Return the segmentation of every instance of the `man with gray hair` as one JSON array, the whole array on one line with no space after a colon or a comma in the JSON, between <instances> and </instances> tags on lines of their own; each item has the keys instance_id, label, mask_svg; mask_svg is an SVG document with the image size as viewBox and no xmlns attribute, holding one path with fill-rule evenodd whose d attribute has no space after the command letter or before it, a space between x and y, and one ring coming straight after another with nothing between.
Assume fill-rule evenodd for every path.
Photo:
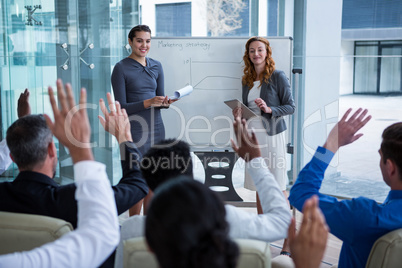
<instances>
[{"instance_id":1,"label":"man with gray hair","mask_svg":"<svg viewBox=\"0 0 402 268\"><path fill-rule=\"evenodd\" d=\"M16 212L49 216L59 218L69 222L76 228L77 224L77 203L75 199L76 186L74 183L60 186L53 180L58 160L56 147L51 130L47 126L46 121L43 115L29 115L20 118L9 127L6 138L11 157L17 165L20 172L14 181L0 183L0 211ZM132 141L128 123L128 131L112 128L108 121L110 116L121 116L128 120L127 116L118 103L109 114L106 109L105 104L101 99L100 104L105 117L99 117L104 128L118 139L121 151L126 157L122 159L123 177L117 185L112 187L113 188L118 214L123 213L140 200L148 193L148 188L137 165L130 165L129 158L140 155L135 145ZM63 83L59 79L57 83L59 87ZM108 93L108 99L112 98Z\"/></svg>"}]
</instances>

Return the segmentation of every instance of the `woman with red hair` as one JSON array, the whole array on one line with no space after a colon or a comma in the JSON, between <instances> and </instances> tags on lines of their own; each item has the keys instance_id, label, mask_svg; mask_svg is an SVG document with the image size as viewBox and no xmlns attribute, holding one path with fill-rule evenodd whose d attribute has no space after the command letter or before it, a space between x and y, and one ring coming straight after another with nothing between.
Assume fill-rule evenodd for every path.
<instances>
[{"instance_id":1,"label":"woman with red hair","mask_svg":"<svg viewBox=\"0 0 402 268\"><path fill-rule=\"evenodd\" d=\"M245 46L245 52L243 57L244 63L244 74L242 78L242 99L243 103L259 116L249 119L247 123L249 129L253 128L257 136L262 155L267 165L274 176L285 196L286 196L286 186L288 182L286 163L286 135L285 137L286 124L283 116L293 114L295 110L295 105L292 95L289 81L284 72L275 69L275 62L272 57L272 51L268 40L261 37L251 37L247 42ZM256 190L252 180L246 172L245 177L245 188L252 190ZM241 108L233 109L233 115L236 117L242 116ZM262 213L261 205L257 193L257 207L258 213Z\"/></svg>"}]
</instances>

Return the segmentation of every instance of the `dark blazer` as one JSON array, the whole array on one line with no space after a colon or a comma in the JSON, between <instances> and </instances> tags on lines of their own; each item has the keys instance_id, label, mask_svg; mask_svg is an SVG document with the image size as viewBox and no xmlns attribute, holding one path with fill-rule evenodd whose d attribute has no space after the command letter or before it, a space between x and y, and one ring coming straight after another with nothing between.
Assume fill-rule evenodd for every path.
<instances>
[{"instance_id":1,"label":"dark blazer","mask_svg":"<svg viewBox=\"0 0 402 268\"><path fill-rule=\"evenodd\" d=\"M71 223L75 229L77 226L77 203L75 197L76 186L74 183L66 185L60 186L52 179L44 174L30 171L22 171L13 182L6 182L0 183L0 211L17 212L21 213L36 214L59 218ZM121 152L124 153L121 163L123 171L123 177L117 185L112 187L114 192L118 214L123 213L140 200L144 198L148 192L148 188L146 183L141 174L138 159L142 159L136 147L133 143L129 142L121 145Z\"/></svg>"},{"instance_id":2,"label":"dark blazer","mask_svg":"<svg viewBox=\"0 0 402 268\"><path fill-rule=\"evenodd\" d=\"M289 81L283 71L275 70L269 79L268 83L263 82L261 86L260 97L262 99L266 102L267 106L272 109L272 114L266 113L261 110L261 115L263 118L263 123L268 135L271 136L278 134L286 130L286 125L285 121L282 116L287 115L293 114L295 110L295 104L293 99ZM249 87L247 85L243 85L242 90L242 99L243 103L247 106L248 102Z\"/></svg>"}]
</instances>

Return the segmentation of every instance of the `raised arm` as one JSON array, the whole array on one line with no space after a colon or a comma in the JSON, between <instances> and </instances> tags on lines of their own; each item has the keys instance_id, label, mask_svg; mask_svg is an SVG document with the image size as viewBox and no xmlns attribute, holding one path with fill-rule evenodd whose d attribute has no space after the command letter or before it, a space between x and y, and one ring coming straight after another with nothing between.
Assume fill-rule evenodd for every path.
<instances>
[{"instance_id":1,"label":"raised arm","mask_svg":"<svg viewBox=\"0 0 402 268\"><path fill-rule=\"evenodd\" d=\"M53 90L50 86L48 90L55 122L52 122L49 116L45 114L46 123L53 134L64 146L68 148L73 162L74 163L86 160L94 160L90 143L90 139L91 131L86 109L86 100L87 96L84 88L81 89L79 105L76 105L73 94L72 89L70 84L66 84L66 89L64 89L61 79L57 79L57 93L60 109L58 107L54 95Z\"/></svg>"},{"instance_id":2,"label":"raised arm","mask_svg":"<svg viewBox=\"0 0 402 268\"><path fill-rule=\"evenodd\" d=\"M31 109L30 105L29 100L30 93L28 89L24 89L26 90L24 92L20 94L20 96L18 100L18 104L17 109L18 117L20 118L26 115L30 115L31 113Z\"/></svg>"},{"instance_id":3,"label":"raised arm","mask_svg":"<svg viewBox=\"0 0 402 268\"><path fill-rule=\"evenodd\" d=\"M337 150L342 146L346 145L355 141L364 134L356 134L371 118L371 116L366 116L368 111L360 108L348 119L347 119L352 110L353 109L349 109L331 131L323 147L319 147L313 158L302 170L299 174L296 182L291 189L289 199L290 203L295 206L300 211L305 201L313 195L318 195L320 199L320 205L323 210L323 204L336 202L336 199L331 197L319 194L319 190L324 177L325 171Z\"/></svg>"},{"instance_id":4,"label":"raised arm","mask_svg":"<svg viewBox=\"0 0 402 268\"><path fill-rule=\"evenodd\" d=\"M132 138L130 128L130 122L127 113L125 109L121 109L120 103L117 100L114 104L110 93L107 93L107 97L108 105L110 112L109 113L107 109L104 100L100 98L99 104L104 117L98 116L101 124L106 131L115 136L119 144L127 141L132 142Z\"/></svg>"},{"instance_id":5,"label":"raised arm","mask_svg":"<svg viewBox=\"0 0 402 268\"><path fill-rule=\"evenodd\" d=\"M339 148L348 144L352 143L364 135L362 133L356 134L362 127L366 125L371 118L371 116L366 116L369 110L360 108L348 119L347 118L353 109L349 108L339 122L335 126L331 131L323 147L335 153L336 153Z\"/></svg>"},{"instance_id":6,"label":"raised arm","mask_svg":"<svg viewBox=\"0 0 402 268\"><path fill-rule=\"evenodd\" d=\"M232 139L232 147L246 162L246 168L254 182L261 200L263 210L263 214L257 215L249 213L231 206L226 206L228 221L230 224L230 233L233 238L243 238L256 239L266 241L273 241L287 237L287 229L291 221L291 217L288 205L274 177L267 167L263 158L262 158L256 137L253 132L249 135L246 125L246 121L236 117L234 124L235 133L237 140L237 146Z\"/></svg>"},{"instance_id":7,"label":"raised arm","mask_svg":"<svg viewBox=\"0 0 402 268\"><path fill-rule=\"evenodd\" d=\"M79 106L75 105L74 98L70 85L66 85L65 91L61 80L57 80L58 97L61 109L57 107L52 88L49 87L49 94L54 116L54 122L45 114L46 120L49 127L62 144L68 148L73 159L75 176L77 188L75 196L78 202L78 228L74 231L51 243L27 252L21 252L0 256L0 267L98 267L109 255L118 243L119 235L119 229L117 215L112 191L106 174L104 165L93 161L92 152L88 145L90 138L90 127L86 110L86 91L82 88Z\"/></svg>"},{"instance_id":8,"label":"raised arm","mask_svg":"<svg viewBox=\"0 0 402 268\"><path fill-rule=\"evenodd\" d=\"M331 229L332 233L342 240L347 241L353 237L353 233L345 233L346 228L338 229L343 226L354 225L353 220L357 210L359 210L353 200L347 200L339 201L334 197L319 193L325 172L335 153L340 147L346 145L355 141L363 135L361 134L356 134L372 117L367 115L367 110L358 109L348 120L347 118L351 112L350 108L331 131L325 144L324 147L319 147L312 159L300 172L296 181L290 191L289 202L301 212L305 201L314 195L318 195L320 208L324 214L327 222ZM353 231L353 228L348 229Z\"/></svg>"},{"instance_id":9,"label":"raised arm","mask_svg":"<svg viewBox=\"0 0 402 268\"><path fill-rule=\"evenodd\" d=\"M136 146L132 141L129 119L125 109L121 109L120 103L117 100L114 104L110 93L107 93L107 99L110 112L108 110L102 98L99 102L101 110L104 116L98 116L101 124L107 132L115 136L120 145L121 161L123 176L117 185L113 186L118 214L121 214L131 207L140 200L144 198L148 192L148 187L140 172L139 165L139 161L142 157Z\"/></svg>"}]
</instances>

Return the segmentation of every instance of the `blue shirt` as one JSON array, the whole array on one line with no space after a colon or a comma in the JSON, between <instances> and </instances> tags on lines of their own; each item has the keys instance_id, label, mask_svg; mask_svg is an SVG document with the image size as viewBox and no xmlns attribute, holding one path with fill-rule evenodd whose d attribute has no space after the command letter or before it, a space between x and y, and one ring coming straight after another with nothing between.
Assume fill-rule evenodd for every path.
<instances>
[{"instance_id":1,"label":"blue shirt","mask_svg":"<svg viewBox=\"0 0 402 268\"><path fill-rule=\"evenodd\" d=\"M371 249L376 240L383 235L391 231L402 227L402 191L396 190L391 190L383 204L379 204L375 201L367 198L361 197L350 200L345 200L339 201L333 197L319 193L325 171L334 155L334 153L322 147L318 147L317 151L312 159L303 169L300 173L296 182L291 189L289 199L291 204L301 211L305 201L313 195L318 195L319 199L319 205L324 214L331 233L343 241L338 267L340 268L347 267L365 267Z\"/></svg>"}]
</instances>

